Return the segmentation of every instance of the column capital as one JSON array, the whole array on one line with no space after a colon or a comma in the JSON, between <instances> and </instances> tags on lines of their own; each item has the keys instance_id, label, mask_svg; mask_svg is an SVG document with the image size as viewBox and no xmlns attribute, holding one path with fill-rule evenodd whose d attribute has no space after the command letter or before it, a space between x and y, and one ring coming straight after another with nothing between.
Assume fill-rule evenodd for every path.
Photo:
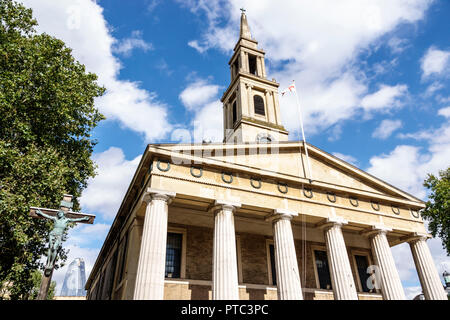
<instances>
[{"instance_id":1,"label":"column capital","mask_svg":"<svg viewBox=\"0 0 450 320\"><path fill-rule=\"evenodd\" d=\"M433 237L431 236L433 235L426 233L415 232L410 235L404 237L405 242L412 243L418 241L425 241Z\"/></svg>"},{"instance_id":2,"label":"column capital","mask_svg":"<svg viewBox=\"0 0 450 320\"><path fill-rule=\"evenodd\" d=\"M373 225L368 229L361 231L360 235L367 237L371 237L381 233L386 234L392 231L392 228L386 227L385 225L381 224L377 224Z\"/></svg>"},{"instance_id":3,"label":"column capital","mask_svg":"<svg viewBox=\"0 0 450 320\"><path fill-rule=\"evenodd\" d=\"M241 203L231 201L223 200L215 200L214 204L211 208L210 210L215 211L222 209L226 209L230 210L234 212L236 209L241 207Z\"/></svg>"},{"instance_id":4,"label":"column capital","mask_svg":"<svg viewBox=\"0 0 450 320\"><path fill-rule=\"evenodd\" d=\"M345 218L339 217L335 216L337 217L329 217L323 220L323 221L316 224L316 227L320 229L328 229L334 226L338 226L340 227L349 223L348 222Z\"/></svg>"},{"instance_id":5,"label":"column capital","mask_svg":"<svg viewBox=\"0 0 450 320\"><path fill-rule=\"evenodd\" d=\"M151 188L147 188L142 197L142 201L148 203L153 200L161 200L165 201L169 203L173 197L177 196L175 192L157 189Z\"/></svg>"},{"instance_id":6,"label":"column capital","mask_svg":"<svg viewBox=\"0 0 450 320\"><path fill-rule=\"evenodd\" d=\"M277 220L282 219L290 220L294 217L298 215L298 213L294 211L292 211L285 209L274 209L272 213L265 217L265 221L271 221L273 222Z\"/></svg>"}]
</instances>

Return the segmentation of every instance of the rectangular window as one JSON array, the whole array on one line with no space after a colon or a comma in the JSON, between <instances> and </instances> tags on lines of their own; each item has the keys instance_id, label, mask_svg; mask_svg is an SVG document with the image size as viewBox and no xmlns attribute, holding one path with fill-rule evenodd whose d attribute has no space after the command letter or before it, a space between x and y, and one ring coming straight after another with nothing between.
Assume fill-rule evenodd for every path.
<instances>
[{"instance_id":1,"label":"rectangular window","mask_svg":"<svg viewBox=\"0 0 450 320\"><path fill-rule=\"evenodd\" d=\"M180 278L181 270L182 241L183 235L179 233L168 233L167 235L166 258L165 277L170 278Z\"/></svg>"},{"instance_id":2,"label":"rectangular window","mask_svg":"<svg viewBox=\"0 0 450 320\"><path fill-rule=\"evenodd\" d=\"M272 284L273 285L277 285L276 276L275 256L274 249L274 244L269 244L270 265L271 270Z\"/></svg>"},{"instance_id":3,"label":"rectangular window","mask_svg":"<svg viewBox=\"0 0 450 320\"><path fill-rule=\"evenodd\" d=\"M252 74L257 75L257 57L249 54L248 56L249 64L249 72Z\"/></svg>"},{"instance_id":4,"label":"rectangular window","mask_svg":"<svg viewBox=\"0 0 450 320\"><path fill-rule=\"evenodd\" d=\"M369 265L368 261L368 257L364 255L354 255L355 259L357 268L357 270L361 284L361 287L363 292L373 292L367 286L367 280L369 279L370 275L367 271Z\"/></svg>"},{"instance_id":5,"label":"rectangular window","mask_svg":"<svg viewBox=\"0 0 450 320\"><path fill-rule=\"evenodd\" d=\"M326 251L316 250L314 252L316 268L320 287L320 289L325 289L330 290L332 289L331 280L331 279Z\"/></svg>"}]
</instances>

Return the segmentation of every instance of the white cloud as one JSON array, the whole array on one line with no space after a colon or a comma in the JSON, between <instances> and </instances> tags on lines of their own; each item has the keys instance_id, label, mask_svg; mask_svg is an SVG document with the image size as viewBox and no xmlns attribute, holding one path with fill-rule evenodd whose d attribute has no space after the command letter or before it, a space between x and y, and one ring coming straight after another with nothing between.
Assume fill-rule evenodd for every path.
<instances>
[{"instance_id":1,"label":"white cloud","mask_svg":"<svg viewBox=\"0 0 450 320\"><path fill-rule=\"evenodd\" d=\"M115 216L124 196L141 158L141 155L131 160L126 160L123 151L119 148L111 147L102 153L93 154L93 159L98 166L98 175L88 181L88 187L84 190L80 201L83 211L90 212L96 212L101 213L104 219L111 219Z\"/></svg>"},{"instance_id":2,"label":"white cloud","mask_svg":"<svg viewBox=\"0 0 450 320\"><path fill-rule=\"evenodd\" d=\"M365 171L395 186L420 198L425 197L425 192L421 184L427 172L422 171L421 164L425 163L425 161L421 155L418 147L406 145L401 145L396 147L393 151L388 154L384 154L380 156L375 156L370 159L370 167Z\"/></svg>"},{"instance_id":3,"label":"white cloud","mask_svg":"<svg viewBox=\"0 0 450 320\"><path fill-rule=\"evenodd\" d=\"M112 48L112 51L115 53L121 54L125 56L130 56L132 51L135 49L140 49L145 52L153 49L153 45L145 41L142 37L142 31L138 30L132 31L131 37L119 40Z\"/></svg>"},{"instance_id":4,"label":"white cloud","mask_svg":"<svg viewBox=\"0 0 450 320\"><path fill-rule=\"evenodd\" d=\"M450 118L450 106L447 107L443 108L442 108L438 110L438 114L447 118Z\"/></svg>"},{"instance_id":5,"label":"white cloud","mask_svg":"<svg viewBox=\"0 0 450 320\"><path fill-rule=\"evenodd\" d=\"M218 85L208 84L206 80L199 79L194 82L188 85L181 93L179 97L183 104L188 110L192 111L202 106L216 96L220 87Z\"/></svg>"},{"instance_id":6,"label":"white cloud","mask_svg":"<svg viewBox=\"0 0 450 320\"><path fill-rule=\"evenodd\" d=\"M406 87L401 85L384 88L374 96L370 97L367 80L361 72L356 59L361 52L370 50L383 36L394 30L398 25L406 23L415 23L423 18L431 0L392 1L362 1L358 0L328 1L322 0L312 1L239 1L225 2L218 0L208 1L181 1L194 13L205 13L208 26L199 38L191 40L189 45L202 52L211 48L217 48L230 54L238 38L240 15L239 8L245 7L252 34L266 52L272 66L278 66L269 78L275 77L285 88L294 78L301 96L306 128L309 134L319 132L343 121L354 118L359 113L369 114L400 106L398 98L406 92ZM297 132L299 127L295 101L284 97L281 102L283 123L291 133ZM399 40L396 44L397 51L405 41ZM362 99L366 96L364 106L361 105ZM394 39L390 43L394 47Z\"/></svg>"},{"instance_id":7,"label":"white cloud","mask_svg":"<svg viewBox=\"0 0 450 320\"><path fill-rule=\"evenodd\" d=\"M418 141L422 141L427 144L427 148L410 145L400 145L390 152L390 153L372 157L369 161L370 165L366 171L419 198L423 199L426 195L426 191L422 184L428 173L435 174L449 166L450 152L450 118L447 116L447 121L437 128L431 128L412 133L402 134L398 134L397 137L403 139L412 139ZM439 114L445 115L447 107L439 111Z\"/></svg>"},{"instance_id":8,"label":"white cloud","mask_svg":"<svg viewBox=\"0 0 450 320\"><path fill-rule=\"evenodd\" d=\"M212 142L220 142L223 137L223 108L221 103L217 96L219 92L220 86L209 83L209 81L202 79L195 79L180 93L179 97L186 109L194 115L191 125L193 129L193 133L182 131L190 137L183 136L182 139L185 142L200 142L204 140L208 140ZM178 136L180 132L176 131L171 137L179 141L179 138L175 138L175 135Z\"/></svg>"},{"instance_id":9,"label":"white cloud","mask_svg":"<svg viewBox=\"0 0 450 320\"><path fill-rule=\"evenodd\" d=\"M189 41L188 44L189 46L195 49L200 53L203 53L208 50L208 48L207 46L203 46L196 40L191 40L193 41Z\"/></svg>"},{"instance_id":10,"label":"white cloud","mask_svg":"<svg viewBox=\"0 0 450 320\"><path fill-rule=\"evenodd\" d=\"M199 142L203 140L214 142L222 142L223 136L223 120L221 116L219 116L223 114L223 108L222 104L218 99L207 104L197 113L193 122L194 130L194 141Z\"/></svg>"},{"instance_id":11,"label":"white cloud","mask_svg":"<svg viewBox=\"0 0 450 320\"><path fill-rule=\"evenodd\" d=\"M361 101L361 105L366 111L381 110L388 110L392 108L398 107L402 105L402 103L399 98L405 95L407 91L407 86L405 85L387 86L389 85L381 85L380 89L376 92L365 96Z\"/></svg>"},{"instance_id":12,"label":"white cloud","mask_svg":"<svg viewBox=\"0 0 450 320\"><path fill-rule=\"evenodd\" d=\"M446 51L440 50L432 46L428 50L423 57L421 61L421 66L423 73L424 78L428 77L434 74L439 75L443 73L448 69L450 60L450 51Z\"/></svg>"},{"instance_id":13,"label":"white cloud","mask_svg":"<svg viewBox=\"0 0 450 320\"><path fill-rule=\"evenodd\" d=\"M387 43L392 52L396 54L403 52L409 45L408 46L409 43L407 39L401 39L395 36L394 36Z\"/></svg>"},{"instance_id":14,"label":"white cloud","mask_svg":"<svg viewBox=\"0 0 450 320\"><path fill-rule=\"evenodd\" d=\"M385 139L389 137L394 131L402 127L402 121L400 120L394 120L384 119L380 124L374 131L372 134L372 137L380 139Z\"/></svg>"},{"instance_id":15,"label":"white cloud","mask_svg":"<svg viewBox=\"0 0 450 320\"><path fill-rule=\"evenodd\" d=\"M113 54L114 46L122 44L112 36L107 23L103 15L103 9L93 0L67 0L63 1L43 0L23 0L24 4L33 9L33 13L39 24L38 31L50 34L64 41L68 47L72 48L74 57L86 66L87 71L98 74L98 82L106 87L107 91L103 97L99 98L95 102L100 111L109 119L118 121L124 126L143 135L146 141L165 138L172 127L167 118L167 105L159 101L156 94L141 88L139 83L125 80L118 79L121 66L120 62ZM142 48L147 47L141 42L128 43L128 48L138 45ZM128 52L125 45L122 52ZM134 40L140 40L136 36Z\"/></svg>"}]
</instances>

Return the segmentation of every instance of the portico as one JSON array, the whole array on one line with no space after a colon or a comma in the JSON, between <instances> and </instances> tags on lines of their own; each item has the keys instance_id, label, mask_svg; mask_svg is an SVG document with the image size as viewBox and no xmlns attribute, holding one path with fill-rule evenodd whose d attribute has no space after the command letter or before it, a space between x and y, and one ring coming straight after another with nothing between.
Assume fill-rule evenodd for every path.
<instances>
[{"instance_id":1,"label":"portico","mask_svg":"<svg viewBox=\"0 0 450 320\"><path fill-rule=\"evenodd\" d=\"M395 299L405 298L390 246L409 241L415 256L419 277L423 279L424 292L437 292L427 297L434 299L440 295L437 271L433 282L432 258L426 251L424 222L416 212L424 205L413 197L403 198L399 195L370 191L365 186L364 173L310 145L308 149L315 165L322 163L329 176L337 176L336 170L350 175L349 169L359 174L359 190L324 182L290 177L289 173L264 171L243 165L244 158L234 151L233 162L223 162L220 155L231 154L222 148L244 148L248 157L249 145L202 145L203 149L223 149L201 151L218 157L204 158L201 166L195 156L196 152L180 152L181 145L149 146L132 185L142 185L141 189L130 187L137 194L121 205L131 213L125 218L115 218L123 221L120 231L111 231L110 236L115 233L117 253L101 251L103 265L98 263L93 271L99 277L115 256L123 259L122 266L115 262L116 274L111 290L114 299ZM284 168L283 161L292 162L290 151L300 158L305 156L300 142L284 142L276 144L278 163L270 161L273 166ZM358 263L361 259L378 268L374 276L361 274ZM168 246L168 236L180 235L179 250ZM90 279L90 294L94 294L101 277ZM378 288L365 290L369 278L378 280ZM171 263L180 269L171 275L166 272ZM178 250L176 260L170 260L168 250ZM272 152L268 152L262 157L252 156L265 162ZM378 181L378 190L391 187ZM126 282L117 278L119 273L125 274ZM327 264L329 276L321 263Z\"/></svg>"}]
</instances>

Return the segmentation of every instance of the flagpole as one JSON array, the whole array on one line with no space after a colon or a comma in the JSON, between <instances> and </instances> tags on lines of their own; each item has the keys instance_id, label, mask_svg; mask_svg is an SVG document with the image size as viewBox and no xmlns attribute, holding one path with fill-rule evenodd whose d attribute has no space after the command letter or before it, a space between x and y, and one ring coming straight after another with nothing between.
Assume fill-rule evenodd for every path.
<instances>
[{"instance_id":1,"label":"flagpole","mask_svg":"<svg viewBox=\"0 0 450 320\"><path fill-rule=\"evenodd\" d=\"M301 109L300 102L297 92L296 85L294 90L296 98L297 104L297 105L299 112L300 122L302 135L306 157L309 173L309 179L312 180L313 180L312 172L310 164L308 152L305 135L304 133L303 120ZM293 81L295 85L295 80L293 80Z\"/></svg>"}]
</instances>

